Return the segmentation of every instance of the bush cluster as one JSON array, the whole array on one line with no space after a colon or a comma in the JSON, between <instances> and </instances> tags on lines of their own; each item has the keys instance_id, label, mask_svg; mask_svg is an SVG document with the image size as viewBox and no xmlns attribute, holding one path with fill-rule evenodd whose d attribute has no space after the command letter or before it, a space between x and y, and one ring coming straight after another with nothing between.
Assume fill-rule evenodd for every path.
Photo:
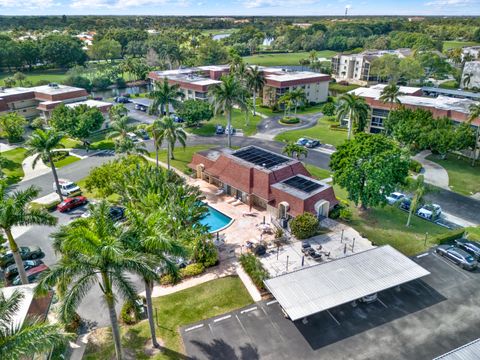
<instances>
[{"instance_id":1,"label":"bush cluster","mask_svg":"<svg viewBox=\"0 0 480 360\"><path fill-rule=\"evenodd\" d=\"M122 307L120 315L122 322L128 325L132 325L137 323L140 319L141 315L140 309L138 305L135 301L129 300L127 300Z\"/></svg>"},{"instance_id":2,"label":"bush cluster","mask_svg":"<svg viewBox=\"0 0 480 360\"><path fill-rule=\"evenodd\" d=\"M419 162L415 160L410 160L409 166L409 170L415 173L420 173L420 172L422 168L422 164Z\"/></svg>"},{"instance_id":3,"label":"bush cluster","mask_svg":"<svg viewBox=\"0 0 480 360\"><path fill-rule=\"evenodd\" d=\"M309 238L315 235L318 229L318 219L312 214L307 212L297 216L292 220L290 225L293 235L298 239L304 239Z\"/></svg>"},{"instance_id":4,"label":"bush cluster","mask_svg":"<svg viewBox=\"0 0 480 360\"><path fill-rule=\"evenodd\" d=\"M336 108L334 103L330 102L328 102L322 106L322 113L327 116L331 116L335 115Z\"/></svg>"},{"instance_id":5,"label":"bush cluster","mask_svg":"<svg viewBox=\"0 0 480 360\"><path fill-rule=\"evenodd\" d=\"M298 117L284 116L280 121L281 124L286 124L288 125L297 124L301 121L300 120Z\"/></svg>"},{"instance_id":6,"label":"bush cluster","mask_svg":"<svg viewBox=\"0 0 480 360\"><path fill-rule=\"evenodd\" d=\"M265 290L265 287L263 281L269 278L269 275L267 271L263 266L260 260L252 254L242 254L239 259L240 263L247 274L249 275L253 282L259 290Z\"/></svg>"},{"instance_id":7,"label":"bush cluster","mask_svg":"<svg viewBox=\"0 0 480 360\"><path fill-rule=\"evenodd\" d=\"M188 265L184 268L180 270L181 277L183 278L195 276L200 274L204 272L205 268L202 264L198 263L194 263Z\"/></svg>"}]
</instances>

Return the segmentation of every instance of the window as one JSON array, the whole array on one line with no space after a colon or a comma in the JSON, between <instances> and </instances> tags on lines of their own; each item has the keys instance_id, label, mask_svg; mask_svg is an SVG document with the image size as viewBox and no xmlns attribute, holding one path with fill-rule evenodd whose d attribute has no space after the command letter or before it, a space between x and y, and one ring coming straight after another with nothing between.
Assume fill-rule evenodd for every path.
<instances>
[{"instance_id":1,"label":"window","mask_svg":"<svg viewBox=\"0 0 480 360\"><path fill-rule=\"evenodd\" d=\"M372 116L371 121L371 126L376 127L383 127L383 118L379 118L379 117Z\"/></svg>"}]
</instances>

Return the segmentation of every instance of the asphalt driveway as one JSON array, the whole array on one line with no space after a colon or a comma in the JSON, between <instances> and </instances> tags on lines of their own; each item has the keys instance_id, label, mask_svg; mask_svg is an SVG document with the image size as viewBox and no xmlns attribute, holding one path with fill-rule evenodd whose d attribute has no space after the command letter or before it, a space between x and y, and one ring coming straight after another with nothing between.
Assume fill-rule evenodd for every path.
<instances>
[{"instance_id":1,"label":"asphalt driveway","mask_svg":"<svg viewBox=\"0 0 480 360\"><path fill-rule=\"evenodd\" d=\"M194 359L430 359L477 338L480 324L480 315L477 310L480 304L480 272L466 272L433 253L413 259L432 273L428 277L401 286L400 289L390 289L379 294L379 301L371 304L360 304L356 307L346 304L318 314L309 318L306 324L285 319L276 300L260 302L240 310L184 327L181 331L187 354Z\"/></svg>"}]
</instances>

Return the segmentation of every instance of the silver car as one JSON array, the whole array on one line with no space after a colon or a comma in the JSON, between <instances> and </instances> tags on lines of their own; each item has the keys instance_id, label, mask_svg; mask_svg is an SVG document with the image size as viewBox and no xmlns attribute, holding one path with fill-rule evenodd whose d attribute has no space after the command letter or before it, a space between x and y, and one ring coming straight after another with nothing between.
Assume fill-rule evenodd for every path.
<instances>
[{"instance_id":1,"label":"silver car","mask_svg":"<svg viewBox=\"0 0 480 360\"><path fill-rule=\"evenodd\" d=\"M436 249L436 253L446 258L462 268L468 270L473 270L477 268L477 263L474 257L465 251L459 248L452 245L439 245Z\"/></svg>"}]
</instances>

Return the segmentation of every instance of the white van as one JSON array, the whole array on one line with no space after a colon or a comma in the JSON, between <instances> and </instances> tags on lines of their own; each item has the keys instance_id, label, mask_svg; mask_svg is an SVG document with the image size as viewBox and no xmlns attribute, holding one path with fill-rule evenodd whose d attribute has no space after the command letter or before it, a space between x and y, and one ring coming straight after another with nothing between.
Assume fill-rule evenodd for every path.
<instances>
[{"instance_id":1,"label":"white van","mask_svg":"<svg viewBox=\"0 0 480 360\"><path fill-rule=\"evenodd\" d=\"M81 190L78 185L71 181L66 179L59 179L59 185L61 193L64 196L71 196L76 194L80 194ZM56 182L53 182L53 189L56 193L57 191Z\"/></svg>"}]
</instances>

